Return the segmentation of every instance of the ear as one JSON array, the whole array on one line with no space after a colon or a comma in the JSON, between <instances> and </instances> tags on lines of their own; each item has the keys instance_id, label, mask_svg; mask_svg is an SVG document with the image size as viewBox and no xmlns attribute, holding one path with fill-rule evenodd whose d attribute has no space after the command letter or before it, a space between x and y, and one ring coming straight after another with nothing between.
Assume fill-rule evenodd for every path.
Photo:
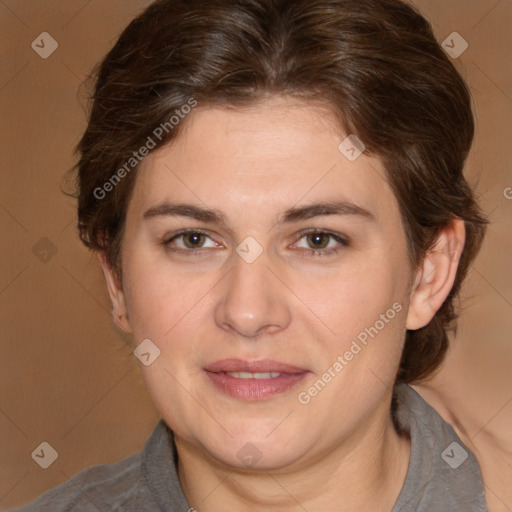
<instances>
[{"instance_id":1,"label":"ear","mask_svg":"<svg viewBox=\"0 0 512 512\"><path fill-rule=\"evenodd\" d=\"M111 303L112 307L112 313L114 321L118 327L126 333L131 333L132 331L129 321L124 292L118 275L111 267L107 260L106 254L101 250L98 254L100 265L102 269Z\"/></svg>"},{"instance_id":2,"label":"ear","mask_svg":"<svg viewBox=\"0 0 512 512\"><path fill-rule=\"evenodd\" d=\"M433 247L427 253L417 272L414 284L412 288L406 326L407 330L416 330L428 324L442 305L452 288L456 275L465 240L465 228L463 219L455 218L450 225L441 229Z\"/></svg>"}]
</instances>

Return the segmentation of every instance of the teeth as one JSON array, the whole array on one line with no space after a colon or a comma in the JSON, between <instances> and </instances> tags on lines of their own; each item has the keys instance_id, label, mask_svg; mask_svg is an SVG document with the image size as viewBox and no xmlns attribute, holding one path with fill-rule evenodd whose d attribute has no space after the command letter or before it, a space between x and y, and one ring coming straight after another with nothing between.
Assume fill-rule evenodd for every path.
<instances>
[{"instance_id":1,"label":"teeth","mask_svg":"<svg viewBox=\"0 0 512 512\"><path fill-rule=\"evenodd\" d=\"M242 379L268 379L277 377L282 374L278 372L259 372L255 373L247 372L226 372L230 377Z\"/></svg>"}]
</instances>

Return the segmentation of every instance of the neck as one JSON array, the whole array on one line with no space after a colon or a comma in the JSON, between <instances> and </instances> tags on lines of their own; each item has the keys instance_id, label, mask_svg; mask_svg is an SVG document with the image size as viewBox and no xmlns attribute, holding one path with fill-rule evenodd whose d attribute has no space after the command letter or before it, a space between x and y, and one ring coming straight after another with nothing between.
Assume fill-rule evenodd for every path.
<instances>
[{"instance_id":1,"label":"neck","mask_svg":"<svg viewBox=\"0 0 512 512\"><path fill-rule=\"evenodd\" d=\"M389 415L389 403L387 408L376 412L381 418L381 423L376 423L374 417L370 418L366 427L358 428L349 439L345 439L326 453L319 453L305 461L298 462L292 466L269 471L249 472L226 466L182 438L176 438L179 459L178 470L181 485L190 505L199 512L248 511L259 511L262 507L270 511L336 510L342 512L391 511L402 489L408 469L410 454L410 439L397 435Z\"/></svg>"}]
</instances>

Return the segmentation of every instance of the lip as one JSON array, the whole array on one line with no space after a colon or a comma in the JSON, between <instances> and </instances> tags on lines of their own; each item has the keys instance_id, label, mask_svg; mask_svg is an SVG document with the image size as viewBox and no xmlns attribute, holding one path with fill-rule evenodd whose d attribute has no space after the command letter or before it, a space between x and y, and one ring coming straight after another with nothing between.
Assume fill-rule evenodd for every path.
<instances>
[{"instance_id":1,"label":"lip","mask_svg":"<svg viewBox=\"0 0 512 512\"><path fill-rule=\"evenodd\" d=\"M208 365L204 368L206 371L214 373L223 372L248 372L252 373L265 372L277 372L285 374L296 374L305 372L308 370L296 366L268 359L249 361L231 358L233 359L225 359L217 361Z\"/></svg>"},{"instance_id":2,"label":"lip","mask_svg":"<svg viewBox=\"0 0 512 512\"><path fill-rule=\"evenodd\" d=\"M223 359L208 365L203 369L215 387L226 395L248 401L256 401L268 399L281 394L294 387L305 378L309 371L296 366L268 359L264 360L246 361L238 359ZM277 372L282 375L265 379L242 379L229 376L226 372L241 372L260 373Z\"/></svg>"}]
</instances>

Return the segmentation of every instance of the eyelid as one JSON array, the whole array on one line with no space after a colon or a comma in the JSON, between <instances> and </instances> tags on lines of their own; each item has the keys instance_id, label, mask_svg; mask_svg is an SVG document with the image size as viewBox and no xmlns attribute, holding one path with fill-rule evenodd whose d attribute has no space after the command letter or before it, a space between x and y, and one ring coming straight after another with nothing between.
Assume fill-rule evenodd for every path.
<instances>
[{"instance_id":1,"label":"eyelid","mask_svg":"<svg viewBox=\"0 0 512 512\"><path fill-rule=\"evenodd\" d=\"M212 238L211 233L202 229L196 228L187 228L176 231L170 235L164 236L162 240L162 245L166 246L170 250L178 252L198 253L204 250L212 249L208 248L199 247L195 249L171 248L170 245L175 239L188 234L200 234L205 236L214 242L215 244L220 245L217 241Z\"/></svg>"},{"instance_id":2,"label":"eyelid","mask_svg":"<svg viewBox=\"0 0 512 512\"><path fill-rule=\"evenodd\" d=\"M196 233L205 235L210 237L210 233L209 232L202 229L196 228L184 228L170 234L166 234L163 238L163 242L167 243L180 236L183 235L192 233Z\"/></svg>"},{"instance_id":3,"label":"eyelid","mask_svg":"<svg viewBox=\"0 0 512 512\"><path fill-rule=\"evenodd\" d=\"M342 245L346 246L350 245L350 238L340 233L334 232L329 230L317 228L310 228L301 231L296 235L296 239L295 243L299 240L305 236L309 234L321 234L326 235L330 237L338 242Z\"/></svg>"},{"instance_id":4,"label":"eyelid","mask_svg":"<svg viewBox=\"0 0 512 512\"><path fill-rule=\"evenodd\" d=\"M336 241L339 245L337 247L326 249L318 248L320 249L306 248L297 248L298 251L311 258L326 257L338 254L342 248L350 247L351 243L350 238L342 234L319 228L312 228L303 230L296 235L296 239L292 246L309 234L320 234L325 235Z\"/></svg>"}]
</instances>

